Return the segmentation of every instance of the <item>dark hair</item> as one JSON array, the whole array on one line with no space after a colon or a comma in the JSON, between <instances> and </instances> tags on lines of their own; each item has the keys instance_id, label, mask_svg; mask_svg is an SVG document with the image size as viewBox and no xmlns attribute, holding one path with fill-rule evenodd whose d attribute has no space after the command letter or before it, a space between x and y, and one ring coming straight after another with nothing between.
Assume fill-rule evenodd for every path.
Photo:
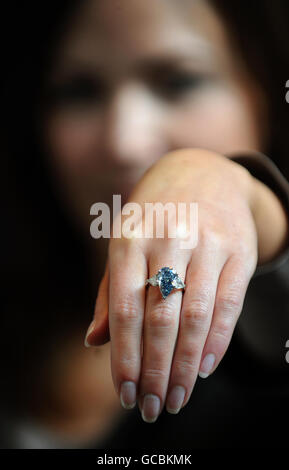
<instances>
[{"instance_id":1,"label":"dark hair","mask_svg":"<svg viewBox=\"0 0 289 470\"><path fill-rule=\"evenodd\" d=\"M248 1L210 0L210 2L221 15L231 32L231 36L246 63L248 68L256 78L268 98L270 126L269 145L265 152L277 165L287 178L289 174L288 142L289 116L289 106L285 99L286 91L286 83L289 78L289 2L285 0L257 0L253 2Z\"/></svg>"},{"instance_id":2,"label":"dark hair","mask_svg":"<svg viewBox=\"0 0 289 470\"><path fill-rule=\"evenodd\" d=\"M2 338L0 346L1 394L5 399L0 401L13 402L13 411L17 406L25 408L37 395L33 387L39 384L45 363L58 347L65 335L69 335L73 328L83 330L83 334L92 317L97 288L91 282L84 241L61 205L55 193L44 158L45 151L41 145L41 129L39 111L45 74L50 55L64 24L76 2L70 1L57 2L53 0L45 4L32 2L6 3L2 12L7 28L1 42L8 46L4 50L4 75L2 89L2 111L5 119L2 128L2 197L1 214L5 222L2 227L1 264L3 295L2 299L1 324Z\"/></svg>"},{"instance_id":3,"label":"dark hair","mask_svg":"<svg viewBox=\"0 0 289 470\"><path fill-rule=\"evenodd\" d=\"M2 146L3 159L2 186L3 191L1 216L5 222L2 226L2 286L3 290L1 358L2 364L1 393L11 397L11 391L21 388L24 403L26 399L24 389L30 391L44 364L63 334L70 328L87 325L92 315L98 285L92 285L83 239L71 222L56 197L44 161L39 129L39 106L48 61L67 20L80 2L51 0L45 3L7 2L1 8L7 29L2 24L2 42L6 47L3 59L4 65L2 107L4 118ZM287 149L287 131L289 127L289 106L285 100L285 85L289 71L289 4L287 0L260 0L255 2L222 0L210 0L212 4L223 17L232 33L232 37L252 72L268 96L271 122L271 137L267 155L272 158L286 176L289 172ZM14 405L21 402L14 397Z\"/></svg>"}]
</instances>

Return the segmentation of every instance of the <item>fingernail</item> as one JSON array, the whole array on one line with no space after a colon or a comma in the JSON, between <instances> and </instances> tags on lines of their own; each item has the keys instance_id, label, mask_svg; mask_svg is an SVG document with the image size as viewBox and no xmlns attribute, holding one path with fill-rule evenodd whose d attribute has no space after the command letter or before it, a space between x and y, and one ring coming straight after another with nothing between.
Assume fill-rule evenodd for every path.
<instances>
[{"instance_id":1,"label":"fingernail","mask_svg":"<svg viewBox=\"0 0 289 470\"><path fill-rule=\"evenodd\" d=\"M207 378L209 375L214 365L216 359L214 354L211 353L206 356L205 357L202 363L200 368L199 375L202 378Z\"/></svg>"},{"instance_id":2,"label":"fingernail","mask_svg":"<svg viewBox=\"0 0 289 470\"><path fill-rule=\"evenodd\" d=\"M126 409L133 409L136 403L136 386L134 382L130 381L126 381L121 384L120 399L122 406Z\"/></svg>"},{"instance_id":3,"label":"fingernail","mask_svg":"<svg viewBox=\"0 0 289 470\"><path fill-rule=\"evenodd\" d=\"M143 401L142 416L143 420L146 422L150 423L155 422L159 414L160 408L160 401L159 397L153 394L146 394Z\"/></svg>"},{"instance_id":4,"label":"fingernail","mask_svg":"<svg viewBox=\"0 0 289 470\"><path fill-rule=\"evenodd\" d=\"M92 345L88 342L88 338L90 334L91 334L94 329L95 325L95 320L93 320L88 328L85 339L84 343L85 347L89 347Z\"/></svg>"},{"instance_id":5,"label":"fingernail","mask_svg":"<svg viewBox=\"0 0 289 470\"><path fill-rule=\"evenodd\" d=\"M169 413L176 414L178 413L182 405L185 395L185 391L184 387L180 386L175 386L170 392L167 401L166 408Z\"/></svg>"}]
</instances>

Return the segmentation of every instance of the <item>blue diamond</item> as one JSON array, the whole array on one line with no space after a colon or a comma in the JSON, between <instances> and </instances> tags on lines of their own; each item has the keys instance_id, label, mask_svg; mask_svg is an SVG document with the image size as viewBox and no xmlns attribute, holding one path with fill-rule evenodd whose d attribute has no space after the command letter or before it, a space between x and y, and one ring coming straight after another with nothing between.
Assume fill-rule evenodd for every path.
<instances>
[{"instance_id":1,"label":"blue diamond","mask_svg":"<svg viewBox=\"0 0 289 470\"><path fill-rule=\"evenodd\" d=\"M162 295L164 299L168 296L173 289L175 287L172 285L172 281L177 277L177 274L174 272L168 267L163 267L159 272L158 277L160 281L160 290Z\"/></svg>"}]
</instances>

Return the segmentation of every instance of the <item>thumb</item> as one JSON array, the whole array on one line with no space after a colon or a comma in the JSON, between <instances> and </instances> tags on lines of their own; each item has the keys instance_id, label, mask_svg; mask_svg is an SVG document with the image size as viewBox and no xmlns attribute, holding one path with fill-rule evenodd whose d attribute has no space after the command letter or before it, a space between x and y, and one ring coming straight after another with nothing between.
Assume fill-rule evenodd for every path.
<instances>
[{"instance_id":1,"label":"thumb","mask_svg":"<svg viewBox=\"0 0 289 470\"><path fill-rule=\"evenodd\" d=\"M84 343L86 347L102 345L110 341L108 308L109 278L108 261L106 264L105 272L100 284L98 294L96 301L93 320L89 326L86 335Z\"/></svg>"}]
</instances>

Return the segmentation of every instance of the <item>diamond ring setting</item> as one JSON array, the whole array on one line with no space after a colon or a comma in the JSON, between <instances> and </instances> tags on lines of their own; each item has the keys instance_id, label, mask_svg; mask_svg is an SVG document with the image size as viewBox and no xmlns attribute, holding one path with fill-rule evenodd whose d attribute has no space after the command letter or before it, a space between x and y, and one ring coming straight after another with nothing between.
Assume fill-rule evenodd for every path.
<instances>
[{"instance_id":1,"label":"diamond ring setting","mask_svg":"<svg viewBox=\"0 0 289 470\"><path fill-rule=\"evenodd\" d=\"M147 287L150 285L159 287L161 294L164 300L171 293L173 289L185 289L185 284L178 275L175 269L171 267L164 267L159 269L158 273L152 277L146 280L145 284Z\"/></svg>"}]
</instances>

